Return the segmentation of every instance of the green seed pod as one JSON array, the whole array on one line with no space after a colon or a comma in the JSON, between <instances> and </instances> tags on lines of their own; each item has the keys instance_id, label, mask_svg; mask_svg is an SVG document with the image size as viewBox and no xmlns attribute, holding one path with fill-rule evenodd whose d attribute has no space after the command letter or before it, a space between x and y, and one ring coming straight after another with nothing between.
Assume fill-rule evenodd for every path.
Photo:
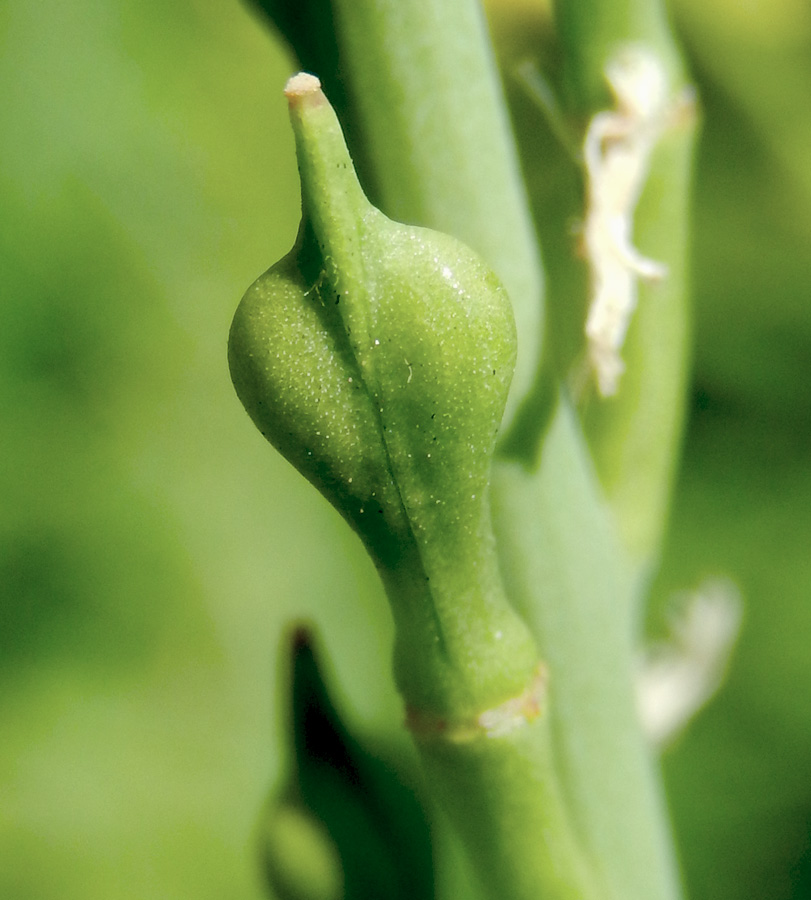
<instances>
[{"instance_id":1,"label":"green seed pod","mask_svg":"<svg viewBox=\"0 0 811 900\"><path fill-rule=\"evenodd\" d=\"M313 76L298 75L287 86L302 184L302 223L294 249L250 288L235 314L229 342L229 363L237 393L260 430L337 508L365 542L385 585L395 620L395 678L406 705L406 717L431 784L461 832L490 896L527 900L543 895L551 900L591 900L595 895L572 833L554 769L553 746L546 716L546 674L529 631L504 597L488 508L490 467L515 359L515 330L508 298L492 273L472 251L446 235L393 222L369 204L358 183L335 115Z\"/></svg>"},{"instance_id":2,"label":"green seed pod","mask_svg":"<svg viewBox=\"0 0 811 900\"><path fill-rule=\"evenodd\" d=\"M237 393L261 432L336 506L365 542L387 585L398 627L398 680L407 700L431 712L474 714L524 689L536 663L534 645L501 593L489 520L488 491L491 460L514 365L516 337L509 299L493 274L471 250L449 236L391 221L368 202L357 181L336 117L313 76L298 75L286 86L302 178L303 220L295 248L250 288L235 315L230 337L229 362ZM499 657L495 680L486 664Z\"/></svg>"}]
</instances>

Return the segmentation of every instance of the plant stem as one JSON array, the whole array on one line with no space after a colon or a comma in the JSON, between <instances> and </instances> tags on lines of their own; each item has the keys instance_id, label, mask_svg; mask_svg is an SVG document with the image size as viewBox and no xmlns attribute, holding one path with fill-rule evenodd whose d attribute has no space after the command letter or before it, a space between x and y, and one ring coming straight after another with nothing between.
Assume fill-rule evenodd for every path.
<instances>
[{"instance_id":1,"label":"plant stem","mask_svg":"<svg viewBox=\"0 0 811 900\"><path fill-rule=\"evenodd\" d=\"M546 435L537 423L506 447L493 477L492 500L501 562L509 597L528 622L549 666L552 756L532 750L561 776L564 798L605 897L614 900L673 900L679 895L678 880L657 777L634 711L633 646L640 567L617 538L612 510L605 505L581 429L566 395L559 393ZM481 253L501 277L516 308L519 331L519 371L511 407L549 390L550 379L542 372L539 347L542 282L535 243L491 55L477 4L469 0L335 0L332 6L339 52L344 64L349 98L356 110L364 153L374 175L374 196L387 214L456 235ZM663 22L641 2L622 5L591 1L561 5L561 33L570 53L570 103L584 117L611 102L603 80L604 50L650 31L657 47L666 46L668 72L679 68ZM456 799L466 796L491 812L465 815L465 801L458 807L457 822L468 829L468 842L506 855L509 870L528 864L535 840L528 829L517 857L502 840L470 832L489 817L498 821L499 794L475 796L484 779L484 756L473 755L454 789L451 767L424 754ZM622 434L641 441L643 428L632 429L634 408L622 428L589 427L601 473ZM659 493L672 463L674 427L665 428L660 463L650 464L647 477ZM669 391L680 390L683 368L682 331L677 330ZM658 500L644 528L646 534L660 533L662 501ZM508 791L496 766L492 790ZM633 335L629 337L628 369L634 364ZM684 190L683 173L671 183L673 191ZM662 338L663 317L651 327ZM649 340L648 330L639 328L637 341ZM534 791L532 778L523 786L527 795ZM683 194L674 195L675 216ZM657 387L660 400L673 395ZM628 461L623 457L622 474L629 474Z\"/></svg>"},{"instance_id":2,"label":"plant stem","mask_svg":"<svg viewBox=\"0 0 811 900\"><path fill-rule=\"evenodd\" d=\"M551 706L558 765L579 827L606 886L607 896L631 900L671 900L679 894L672 848L657 779L635 715L632 663L636 590L604 504L574 416L562 395L550 430L556 435L551 451L520 444L515 458L499 462L492 490L497 530L509 595L524 614L550 664ZM526 201L515 197L513 147L492 140L505 122L489 52L483 48L476 4L464 2L444 3L445 16L434 13L434 4L407 2L392 4L339 4L346 59L351 68L353 93L364 112L363 124L382 202L402 216L455 234L472 243L498 271L519 308L536 295L523 292L502 255L505 233L520 247L527 238ZM498 99L497 104L476 101L481 81L492 83L482 95ZM537 271L536 252L525 252L521 264ZM454 184L453 196L438 202L446 184ZM543 558L548 570L540 574L534 566ZM509 180L488 173L510 172ZM419 152L423 138L431 152ZM474 68L471 47L480 58Z\"/></svg>"},{"instance_id":3,"label":"plant stem","mask_svg":"<svg viewBox=\"0 0 811 900\"><path fill-rule=\"evenodd\" d=\"M398 221L424 225L453 235L482 255L502 281L512 301L519 336L518 357L506 422L533 385L542 337L543 277L531 219L521 180L518 161L482 13L477 3L463 0L333 0L337 36L363 145L360 158L369 162L370 195L385 213Z\"/></svg>"},{"instance_id":4,"label":"plant stem","mask_svg":"<svg viewBox=\"0 0 811 900\"><path fill-rule=\"evenodd\" d=\"M473 865L488 896L498 900L601 900L605 895L595 883L578 848L558 786L548 775L554 766L547 719L543 716L501 737L481 735L469 741L457 743L449 741L418 742L422 761L437 796L441 799L464 840Z\"/></svg>"},{"instance_id":5,"label":"plant stem","mask_svg":"<svg viewBox=\"0 0 811 900\"><path fill-rule=\"evenodd\" d=\"M358 528L377 563L396 621L395 677L406 704L407 719L434 790L462 834L483 882L495 899L530 900L540 895L556 900L599 900L574 836L554 769L546 696L545 668L538 663L536 644L503 592L487 501L489 467L509 378L488 398L479 374L486 357L486 376L511 367L514 335L506 295L480 263L467 276L459 244L445 235L392 223L369 205L356 181L337 120L315 77L301 74L289 80L287 90L302 182L303 210L324 263L318 280L333 312L340 302L341 330L345 329L357 361L355 376L375 397L374 406L394 417L380 431L390 471L402 502L380 502L379 514ZM424 302L428 308L413 328L395 328L392 355L399 368L404 351L415 362L414 382L406 398L402 377L391 371L387 336L393 326L411 323L410 316ZM391 523L399 545L395 558L379 555L378 523ZM313 292L304 292L295 343L302 343ZM427 427L441 436L426 455L416 447ZM261 331L261 341L278 341L278 351L290 352L277 327ZM445 327L448 347L440 340L436 361L424 348ZM449 295L445 275L437 283L428 277L436 270L457 273ZM290 391L270 391L267 404L290 403ZM443 432L430 413L436 409L455 426ZM358 466L347 459L344 476L352 484ZM265 297L275 309L289 297ZM371 446L366 464L381 463ZM302 377L308 385L314 377L309 364ZM471 280L469 293L459 287ZM401 528L401 512L409 525Z\"/></svg>"},{"instance_id":6,"label":"plant stem","mask_svg":"<svg viewBox=\"0 0 811 900\"><path fill-rule=\"evenodd\" d=\"M633 221L633 239L644 255L667 265L667 277L654 284L640 282L638 302L622 353L626 367L617 397L589 399L583 410L583 422L601 481L614 510L622 539L643 584L649 579L658 559L682 430L689 344L689 314L687 272L687 233L695 117L692 94L685 88L684 70L661 0L556 0L556 23L564 53L565 113L584 131L589 118L614 103L607 90L606 66L625 45L641 46L654 58L665 76L669 106L662 134L654 150ZM572 306L571 295L554 301Z\"/></svg>"},{"instance_id":7,"label":"plant stem","mask_svg":"<svg viewBox=\"0 0 811 900\"><path fill-rule=\"evenodd\" d=\"M625 555L618 541L610 509L594 499L600 490L572 408L562 399L552 418L539 466L528 468L519 462L503 460L495 466L493 488L494 519L508 594L531 626L550 668L550 709L557 764L575 825L608 896L614 900L675 900L679 892L671 840L657 775L636 715L634 686L635 595Z\"/></svg>"},{"instance_id":8,"label":"plant stem","mask_svg":"<svg viewBox=\"0 0 811 900\"><path fill-rule=\"evenodd\" d=\"M553 0L556 29L564 52L568 108L587 114L606 106L609 99L605 77L605 63L623 44L643 44L654 52L661 61L672 83L683 77L683 67L674 42L662 0Z\"/></svg>"}]
</instances>

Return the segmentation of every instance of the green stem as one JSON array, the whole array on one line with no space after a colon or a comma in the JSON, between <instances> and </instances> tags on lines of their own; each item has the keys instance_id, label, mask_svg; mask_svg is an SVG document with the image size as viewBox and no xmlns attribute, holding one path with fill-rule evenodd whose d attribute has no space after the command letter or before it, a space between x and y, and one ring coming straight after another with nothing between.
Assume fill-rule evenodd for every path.
<instances>
[{"instance_id":1,"label":"green stem","mask_svg":"<svg viewBox=\"0 0 811 900\"><path fill-rule=\"evenodd\" d=\"M421 758L435 792L451 816L465 842L474 867L488 896L502 900L603 900L605 895L595 884L576 843L557 783L548 776L554 764L547 722L545 715L526 723L501 737L480 735L465 741L417 740Z\"/></svg>"},{"instance_id":2,"label":"green stem","mask_svg":"<svg viewBox=\"0 0 811 900\"><path fill-rule=\"evenodd\" d=\"M505 421L533 389L542 337L543 274L515 148L483 16L477 3L465 0L333 0L336 30L350 95L363 143L362 158L369 162L373 198L383 211L399 221L421 224L453 235L479 253L499 276L511 299L518 332L518 359Z\"/></svg>"},{"instance_id":3,"label":"green stem","mask_svg":"<svg viewBox=\"0 0 811 900\"><path fill-rule=\"evenodd\" d=\"M662 0L554 0L555 24L563 51L569 109L588 114L606 105L609 100L604 70L606 61L614 55L620 46L628 44L644 44L658 56L672 81L677 81L683 77L683 67L674 42Z\"/></svg>"},{"instance_id":4,"label":"green stem","mask_svg":"<svg viewBox=\"0 0 811 900\"><path fill-rule=\"evenodd\" d=\"M517 462L501 462L492 488L497 530L509 596L523 612L550 663L552 694L550 709L558 763L581 833L611 897L671 900L678 895L678 880L658 780L635 714L632 661L636 591L624 569L624 550L616 541L571 410L562 397L553 424L556 449L537 458L538 448L517 447ZM342 41L354 95L360 108L381 198L400 214L455 234L474 244L498 270L518 308L536 296L514 286L522 284L501 261L505 233L521 247L528 234L524 199L515 200L514 183L489 173L515 171L512 147L493 141L505 120L499 104L476 102L478 84L490 81L489 96L497 98L489 52L481 49L480 32L474 3L445 3L445 15L435 14L433 4L400 3L394 11L390 5L339 4ZM527 252L519 262L529 272L537 268L537 252ZM601 522L600 534L580 529L583 520ZM594 553L608 560L611 576L593 562ZM549 563L546 574L534 569L539 557ZM453 198L443 198L443 184L454 184ZM420 153L420 142L429 130L434 137L425 137L430 152ZM565 485L557 483L561 465L566 473ZM468 49L454 55L463 38ZM472 47L480 58L472 68Z\"/></svg>"},{"instance_id":5,"label":"green stem","mask_svg":"<svg viewBox=\"0 0 811 900\"><path fill-rule=\"evenodd\" d=\"M606 82L606 66L625 45L644 47L660 66L666 79L669 104L664 128L653 153L633 221L633 242L644 255L667 265L667 277L654 284L639 280L639 298L622 352L625 368L617 396L608 398L590 397L583 409L583 422L601 482L615 513L623 543L631 556L641 583L646 583L658 559L682 431L689 350L689 312L687 274L687 231L695 119L691 95L685 89L684 67L670 29L664 4L658 0L555 0L556 23L562 47L566 96L565 113L584 131L589 117L615 105ZM569 307L581 308L568 294L551 301Z\"/></svg>"},{"instance_id":6,"label":"green stem","mask_svg":"<svg viewBox=\"0 0 811 900\"><path fill-rule=\"evenodd\" d=\"M425 646L425 627L397 612L421 606L407 598L415 592L428 591L427 581L414 579L407 565L396 571L381 572L397 621L394 670L406 705L406 717L432 791L462 837L473 866L488 897L499 900L604 900L575 836L555 769L547 701L546 667L540 664L522 688L489 709L471 710L470 700L515 682L516 640L506 632L511 623L504 615L505 598L497 574L497 561L485 551L468 574L456 564L447 581L456 583L456 590L442 600L433 592L421 608L438 608L445 645ZM430 710L452 707L453 715L435 714Z\"/></svg>"},{"instance_id":7,"label":"green stem","mask_svg":"<svg viewBox=\"0 0 811 900\"><path fill-rule=\"evenodd\" d=\"M605 889L605 896L614 900L675 900L679 895L678 880L659 780L637 718L634 689L634 590L624 553L618 542L609 507L594 500L599 490L572 408L562 399L552 418L539 466L528 468L519 462L500 460L493 471L494 515L508 594L531 626L550 668L550 712L558 769L578 834Z\"/></svg>"},{"instance_id":8,"label":"green stem","mask_svg":"<svg viewBox=\"0 0 811 900\"><path fill-rule=\"evenodd\" d=\"M435 316L434 330L441 325L442 298L425 276L442 267L442 253L459 245L447 237L391 223L367 203L355 180L337 121L313 76L296 76L287 86L303 188L303 208L324 264L322 295L340 299L340 317L361 306L377 329L358 340L353 327L351 339L365 384L372 369L375 406L409 409L407 396L424 397L415 423L393 416L398 427L379 426L393 481L401 492L402 505L392 514L381 507L382 520L400 521L399 510L404 511L410 526L393 561L376 558L396 620L395 676L406 704L408 720L432 786L462 835L489 894L507 900L596 900L600 898L574 836L554 769L544 675L533 639L504 594L490 519L487 478L497 418L478 435L490 401L467 395L464 386L481 365L479 356L490 329L496 329L499 343L510 345L513 330L497 328L500 287L489 285L484 268L473 271L473 288L460 308L458 276L446 326L455 346L444 347L432 373L417 376L411 389L387 370L388 341L370 340L372 334L385 338L380 303L397 302L388 326L407 320L419 298L413 285L422 285ZM438 465L448 453L455 474L447 478L448 499L437 500L420 482L434 470L434 461L413 462L414 423L422 433L432 408L454 421L454 429L430 447ZM428 342L431 321L420 321L418 332L400 331L393 354L396 362L404 352L415 359L404 340ZM392 268L392 249L404 235L411 248L406 269ZM472 340L461 311L470 316L478 305L483 308L482 333ZM430 240L433 256L428 274L419 268L420 248ZM443 395L434 406L431 384L453 374ZM462 259L448 262L461 274ZM473 377L479 396L488 391ZM368 355L369 345L385 344ZM477 421L467 421L471 408Z\"/></svg>"},{"instance_id":9,"label":"green stem","mask_svg":"<svg viewBox=\"0 0 811 900\"><path fill-rule=\"evenodd\" d=\"M346 381L349 393L364 392L369 397L374 428L342 463L348 491L362 470L375 466L384 485L376 484L357 513L352 503L339 504L357 526L384 578L397 622L396 678L407 703L421 712L453 718L474 716L522 691L537 663L537 651L526 627L507 601L501 584L487 496L495 426L503 409L513 354L513 329L507 300L500 288L483 282L488 271L479 264L468 273L458 243L443 235L394 223L369 204L357 181L337 117L313 75L299 74L286 87L301 177L305 226L296 259L317 264L314 286L303 294L298 344L312 339L303 326L313 307L333 316L328 327L336 341L349 344L356 363ZM277 328L261 338L302 367L299 389L309 390L315 376L300 347L283 342ZM268 391L266 404L293 406L290 392ZM355 408L348 404L340 429L352 428ZM334 432L337 423L324 415L322 431ZM394 554L379 551L397 544ZM392 538L381 543L381 529Z\"/></svg>"},{"instance_id":10,"label":"green stem","mask_svg":"<svg viewBox=\"0 0 811 900\"><path fill-rule=\"evenodd\" d=\"M590 865L596 869L603 895L612 900L674 900L678 895L678 881L657 778L635 716L632 672L635 587L575 418L565 396L556 405L545 446L513 446L497 467L492 493L500 556L510 599L524 615L549 662L553 756L538 746L528 753L525 772L534 764L558 772ZM471 0L334 0L338 46L380 202L387 213L455 234L485 256L506 285L515 307L522 346L513 406L544 386L538 350L541 278L532 227L478 6ZM509 881L503 886L490 883L494 897L524 896L520 871L543 845L534 827L510 826L509 805L531 802L536 780L485 759L486 743L477 746L466 763L459 744L445 763L445 750L423 749L426 765L437 773L437 790L450 792L456 820L472 848ZM580 29L590 30L609 47L610 6L591 1L561 11L561 28L574 54L582 53L582 76L572 75L570 92L583 116L609 103L600 60L578 50ZM624 23L641 21L630 6L618 12L618 38L633 38ZM667 36L658 23L657 47ZM564 852L562 865L577 869ZM453 781L456 764L464 775Z\"/></svg>"}]
</instances>

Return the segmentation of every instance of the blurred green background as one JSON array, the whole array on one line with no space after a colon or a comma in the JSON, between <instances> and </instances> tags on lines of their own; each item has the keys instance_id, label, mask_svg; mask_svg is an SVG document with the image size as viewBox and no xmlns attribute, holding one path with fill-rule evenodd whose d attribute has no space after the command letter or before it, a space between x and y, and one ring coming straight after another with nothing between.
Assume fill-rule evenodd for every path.
<instances>
[{"instance_id":1,"label":"blurred green background","mask_svg":"<svg viewBox=\"0 0 811 900\"><path fill-rule=\"evenodd\" d=\"M279 638L290 620L313 619L320 629L349 719L368 733L391 732L401 717L390 679L390 623L373 571L336 513L259 438L232 392L224 356L232 311L249 282L290 247L298 222L298 183L281 88L293 64L268 29L237 2L105 0L8 0L0 6L0 799L0 900L170 900L263 897L254 848L257 815L280 770L283 732L277 695ZM688 887L694 898L811 898L811 83L811 6L804 0L677 0L674 11L703 98L704 128L697 174L694 261L696 350L691 418L665 559L653 596L651 628L671 593L720 573L734 578L745 600L744 628L728 684L665 757L665 771Z\"/></svg>"}]
</instances>

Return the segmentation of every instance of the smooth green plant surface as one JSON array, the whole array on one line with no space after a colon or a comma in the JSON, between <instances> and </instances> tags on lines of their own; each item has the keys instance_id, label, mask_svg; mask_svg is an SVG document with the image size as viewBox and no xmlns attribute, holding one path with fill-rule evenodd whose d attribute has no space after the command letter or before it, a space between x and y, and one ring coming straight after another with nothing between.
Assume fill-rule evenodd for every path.
<instances>
[{"instance_id":1,"label":"smooth green plant surface","mask_svg":"<svg viewBox=\"0 0 811 900\"><path fill-rule=\"evenodd\" d=\"M447 719L489 709L464 687L447 701L446 661L462 658L493 705L517 695L528 680L524 654L511 649L510 633L477 598L482 580L491 599L498 582L480 526L470 527L468 494L451 486L472 478L470 495L480 521L490 455L470 421L477 416L492 435L501 406L459 405L486 371L487 344L461 330L452 346L444 317L460 315L438 273L457 270L456 255L433 249L434 282L423 280L421 241L410 256L395 227L353 197L357 187L342 177L347 165L320 134L324 100L304 102L292 88L290 98L302 183L304 217L298 249L249 294L232 330L231 359L237 389L260 428L330 497L358 530L380 567L393 607L397 633L395 672L408 708ZM559 789L600 894L607 896L675 897L678 883L656 779L635 710L634 679L635 606L657 551L662 502L650 513L605 502L567 390L565 367L554 373L554 331L539 345L519 327L518 366L535 374L513 384L514 414L507 417L494 470L494 520L507 596L525 620L552 675L548 709L543 712L554 748L546 780ZM340 89L364 160L386 210L459 236L469 232L485 259L501 274L517 310L542 309L537 249L520 260L504 250L504 233L532 245L528 202L520 186L516 154L509 140L487 141L504 129L492 57L474 3L335 4L330 22L334 35L313 44L278 4L268 4L303 59ZM356 364L351 372L371 396L371 417L336 395L347 419L373 423L379 405L382 453L416 539L417 567L406 558L411 539L380 500L387 541L398 547L394 565L383 557L354 510L387 493L380 477L373 492L357 474L358 449L337 456L325 434L336 431L335 415L314 416L313 353L297 359L301 317L291 314L295 292L309 331L317 326L310 295L317 294L318 330L335 333L335 304L341 304L338 329ZM551 827L538 818L534 836L513 797L530 793L534 780L505 762L503 788L498 764L491 759L470 782L444 792L479 839L467 838L471 857L495 877L489 886L492 896L532 896L545 889L543 876L524 878L534 854L518 848L547 846ZM683 127L673 113L682 87L663 16L611 16L595 31L563 2L557 12L564 47L573 30L606 72L629 47L646 55L662 78L662 144ZM657 419L648 423L648 451L631 472L621 468L614 481L643 478L659 497L667 496L680 415L685 331L670 329L670 356L640 354L630 360L628 376L653 387ZM653 306L660 328L684 318L682 220L687 203L670 203L673 192L685 193L689 142L680 142L680 155L653 156L650 173L677 244L661 246L675 287ZM402 365L425 340L424 332L438 332L440 367L428 395L403 383ZM638 391L613 404L592 448L599 466L609 429L614 443L633 444ZM448 428L436 445L443 464L433 463L412 429L428 429L428 415L447 407ZM588 87L559 112L578 143L586 140ZM400 600L391 586L416 583L424 570L436 598ZM464 305L477 313L489 279L461 277ZM435 636L415 641L413 621L427 615L436 617ZM581 892L575 865L559 859L553 863L571 890ZM446 182L455 179L454 203L437 206L427 199ZM496 173L504 196L479 191L479 171ZM481 686L511 663L518 681L497 679L502 694ZM397 340L383 354L375 346L389 337L378 309L386 309ZM612 213L630 220L635 213L635 189ZM332 40L348 71L330 71L335 56L323 52L324 41ZM469 801L477 795L502 794L501 811ZM473 472L456 445L479 454L483 467ZM443 145L422 153L423 135L443 133ZM447 763L433 787L439 797L452 769ZM636 526L626 547L624 521L633 512ZM509 865L497 866L504 847L517 850ZM442 580L437 580L429 559L442 558ZM434 482L432 491L411 492L415 472L417 485ZM413 461L403 468L402 448L414 447ZM377 444L366 425L359 443ZM347 356L339 342L329 349L334 358ZM403 419L396 411L410 403L414 412ZM475 108L467 94L491 101ZM389 153L391 147L411 148L403 157ZM494 356L493 373L505 371Z\"/></svg>"},{"instance_id":2,"label":"smooth green plant surface","mask_svg":"<svg viewBox=\"0 0 811 900\"><path fill-rule=\"evenodd\" d=\"M511 606L501 584L489 504L489 475L515 356L515 332L507 295L493 274L470 250L448 235L393 222L369 204L358 183L337 120L315 77L300 73L286 87L302 179L303 216L297 246L248 291L235 316L229 343L229 361L237 393L262 433L335 505L363 540L380 573L391 604L396 628L394 675L432 791L440 797L468 843L477 870L492 895L530 898L540 890L559 898L595 896L575 847L555 774L546 710L545 673L529 630Z\"/></svg>"},{"instance_id":3,"label":"smooth green plant surface","mask_svg":"<svg viewBox=\"0 0 811 900\"><path fill-rule=\"evenodd\" d=\"M512 696L526 686L537 660L530 637L500 592L488 506L490 466L514 364L515 334L507 294L477 257L448 235L392 222L368 203L356 178L335 116L315 79L302 77L307 87L288 89L304 188L304 213L299 240L291 254L259 280L241 303L230 333L229 360L238 394L261 431L324 493L361 536L389 589L398 632L396 677L407 703L426 715L467 718ZM488 684L489 659L503 659L503 676Z\"/></svg>"},{"instance_id":4,"label":"smooth green plant surface","mask_svg":"<svg viewBox=\"0 0 811 900\"><path fill-rule=\"evenodd\" d=\"M258 438L236 403L223 364L223 340L236 300L255 277L293 244L299 210L293 147L280 87L297 65L265 27L242 7L205 4L10 3L0 12L0 190L1 398L4 414L0 516L2 712L0 759L0 897L264 897L255 849L261 796L288 771L274 656L286 622L304 615L316 622L332 666L324 670L337 706L373 753L401 771L412 767L389 669L392 637L388 611L360 544L317 494ZM807 774L811 748L808 650L808 346L808 242L811 235L806 107L811 39L807 7L793 0L748 4L678 0L671 7L703 105L691 244L695 331L690 420L671 522L648 614L652 631L660 633L671 594L718 572L734 577L746 600L744 629L727 684L712 705L662 758L688 894L697 898L805 897L808 893L807 833L811 807ZM544 72L555 72L548 16L530 4L497 4L490 11L532 211L541 236L549 297L585 274L569 266L582 198L559 195L577 176L526 84L521 63L542 56ZM549 309L563 354L579 339L583 310ZM474 890L460 864L436 873L441 897ZM431 826L446 859L458 859L441 824ZM491 173L481 185L515 203ZM580 576L598 581L603 570L583 565ZM380 189L363 180L374 201L382 206ZM320 833L298 823L302 841ZM465 223L477 218L451 204Z\"/></svg>"}]
</instances>

